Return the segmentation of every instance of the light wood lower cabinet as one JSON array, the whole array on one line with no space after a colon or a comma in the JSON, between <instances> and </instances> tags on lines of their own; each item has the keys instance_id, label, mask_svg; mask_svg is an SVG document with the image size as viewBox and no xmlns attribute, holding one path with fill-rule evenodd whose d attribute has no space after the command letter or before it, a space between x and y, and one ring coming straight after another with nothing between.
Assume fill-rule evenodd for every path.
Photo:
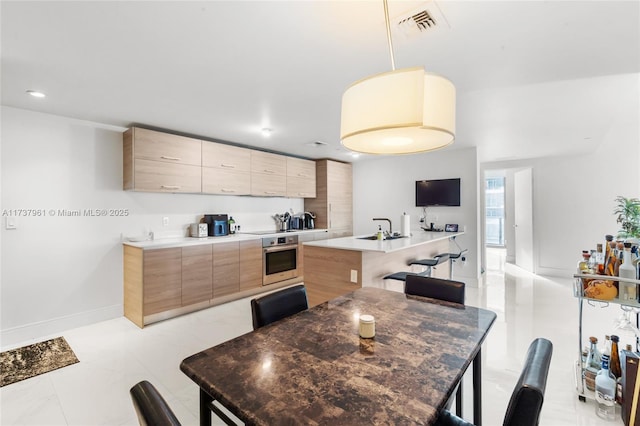
<instances>
[{"instance_id":1,"label":"light wood lower cabinet","mask_svg":"<svg viewBox=\"0 0 640 426\"><path fill-rule=\"evenodd\" d=\"M212 245L200 245L202 246L182 247L182 306L186 306L192 304L209 300L213 298L213 254Z\"/></svg>"},{"instance_id":2,"label":"light wood lower cabinet","mask_svg":"<svg viewBox=\"0 0 640 426\"><path fill-rule=\"evenodd\" d=\"M256 288L260 288L262 285L263 272L262 271L262 241L258 240L240 241L240 291Z\"/></svg>"},{"instance_id":3,"label":"light wood lower cabinet","mask_svg":"<svg viewBox=\"0 0 640 426\"><path fill-rule=\"evenodd\" d=\"M182 303L181 274L182 269L181 254L181 248L169 248L167 249L152 250L145 252L143 257L144 307L143 312L145 316L181 307Z\"/></svg>"},{"instance_id":4,"label":"light wood lower cabinet","mask_svg":"<svg viewBox=\"0 0 640 426\"><path fill-rule=\"evenodd\" d=\"M231 294L240 291L239 247L239 242L213 244L213 296L214 298Z\"/></svg>"},{"instance_id":5,"label":"light wood lower cabinet","mask_svg":"<svg viewBox=\"0 0 640 426\"><path fill-rule=\"evenodd\" d=\"M262 287L263 262L262 239L224 242L155 249L144 249L127 245L123 246L124 296L124 316L141 328L148 324L241 298L255 295L302 281L302 277L283 281L266 287ZM302 261L301 251L298 260Z\"/></svg>"}]
</instances>

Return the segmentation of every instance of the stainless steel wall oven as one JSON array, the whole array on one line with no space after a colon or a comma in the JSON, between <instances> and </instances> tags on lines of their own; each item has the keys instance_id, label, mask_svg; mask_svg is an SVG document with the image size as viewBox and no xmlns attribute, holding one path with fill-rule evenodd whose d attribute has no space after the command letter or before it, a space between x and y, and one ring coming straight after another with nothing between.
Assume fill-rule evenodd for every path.
<instances>
[{"instance_id":1,"label":"stainless steel wall oven","mask_svg":"<svg viewBox=\"0 0 640 426\"><path fill-rule=\"evenodd\" d=\"M298 235L289 235L287 236L280 236L267 238L263 238L263 263L264 267L263 276L263 285L267 285L293 278L298 276Z\"/></svg>"}]
</instances>

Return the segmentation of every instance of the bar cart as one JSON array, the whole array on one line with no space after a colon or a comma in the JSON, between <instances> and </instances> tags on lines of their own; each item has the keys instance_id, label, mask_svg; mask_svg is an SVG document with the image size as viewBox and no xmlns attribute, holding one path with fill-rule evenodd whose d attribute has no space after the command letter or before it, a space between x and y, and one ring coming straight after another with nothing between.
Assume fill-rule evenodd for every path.
<instances>
[{"instance_id":1,"label":"bar cart","mask_svg":"<svg viewBox=\"0 0 640 426\"><path fill-rule=\"evenodd\" d=\"M587 274L574 274L574 296L578 298L579 304L579 325L578 348L578 358L575 365L576 375L576 388L579 400L585 402L587 398L591 399L595 399L594 392L586 388L584 369L582 361L583 329L582 331L583 319L583 309L585 300L590 306L602 306L619 305L627 320L633 315L635 319L636 352L640 346L640 331L637 330L640 323L640 304L638 300L640 280L608 276ZM609 300L604 300L586 297L584 294L583 279L594 280L607 280L632 284L636 284L636 298L631 300L616 298Z\"/></svg>"}]
</instances>

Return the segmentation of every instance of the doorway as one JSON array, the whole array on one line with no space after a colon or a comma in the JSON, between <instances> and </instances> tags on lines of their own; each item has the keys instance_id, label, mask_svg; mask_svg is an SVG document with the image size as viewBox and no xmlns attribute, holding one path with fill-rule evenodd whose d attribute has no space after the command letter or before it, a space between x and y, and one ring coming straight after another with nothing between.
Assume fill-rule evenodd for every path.
<instances>
[{"instance_id":1,"label":"doorway","mask_svg":"<svg viewBox=\"0 0 640 426\"><path fill-rule=\"evenodd\" d=\"M530 272L534 272L534 258L532 224L533 213L532 168L506 168L504 169L488 169L484 171L483 178L484 191L483 198L483 250L485 254L483 264L485 271L489 265L487 263L488 249L493 254L500 252L497 258L508 263L512 263Z\"/></svg>"}]
</instances>

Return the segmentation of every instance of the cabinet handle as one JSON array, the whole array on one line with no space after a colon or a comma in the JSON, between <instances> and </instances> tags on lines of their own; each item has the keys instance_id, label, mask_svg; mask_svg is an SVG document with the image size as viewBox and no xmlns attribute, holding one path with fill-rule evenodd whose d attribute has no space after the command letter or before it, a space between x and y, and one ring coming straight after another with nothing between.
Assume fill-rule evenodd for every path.
<instances>
[{"instance_id":1,"label":"cabinet handle","mask_svg":"<svg viewBox=\"0 0 640 426\"><path fill-rule=\"evenodd\" d=\"M221 191L223 192L232 193L236 192L235 190L222 188Z\"/></svg>"},{"instance_id":2,"label":"cabinet handle","mask_svg":"<svg viewBox=\"0 0 640 426\"><path fill-rule=\"evenodd\" d=\"M231 164L226 164L222 163L221 166L221 167L226 168L235 168L235 165Z\"/></svg>"},{"instance_id":3,"label":"cabinet handle","mask_svg":"<svg viewBox=\"0 0 640 426\"><path fill-rule=\"evenodd\" d=\"M302 173L298 173L298 177L310 177L306 174Z\"/></svg>"},{"instance_id":4,"label":"cabinet handle","mask_svg":"<svg viewBox=\"0 0 640 426\"><path fill-rule=\"evenodd\" d=\"M178 189L182 188L180 186L168 185L161 185L161 188L164 189Z\"/></svg>"},{"instance_id":5,"label":"cabinet handle","mask_svg":"<svg viewBox=\"0 0 640 426\"><path fill-rule=\"evenodd\" d=\"M182 159L177 157L164 156L165 155L161 156L162 159L178 161Z\"/></svg>"},{"instance_id":6,"label":"cabinet handle","mask_svg":"<svg viewBox=\"0 0 640 426\"><path fill-rule=\"evenodd\" d=\"M264 169L263 172L268 173L275 173L275 171L270 169Z\"/></svg>"},{"instance_id":7,"label":"cabinet handle","mask_svg":"<svg viewBox=\"0 0 640 426\"><path fill-rule=\"evenodd\" d=\"M264 193L268 195L273 195L277 193L273 191L272 191L265 191Z\"/></svg>"}]
</instances>

